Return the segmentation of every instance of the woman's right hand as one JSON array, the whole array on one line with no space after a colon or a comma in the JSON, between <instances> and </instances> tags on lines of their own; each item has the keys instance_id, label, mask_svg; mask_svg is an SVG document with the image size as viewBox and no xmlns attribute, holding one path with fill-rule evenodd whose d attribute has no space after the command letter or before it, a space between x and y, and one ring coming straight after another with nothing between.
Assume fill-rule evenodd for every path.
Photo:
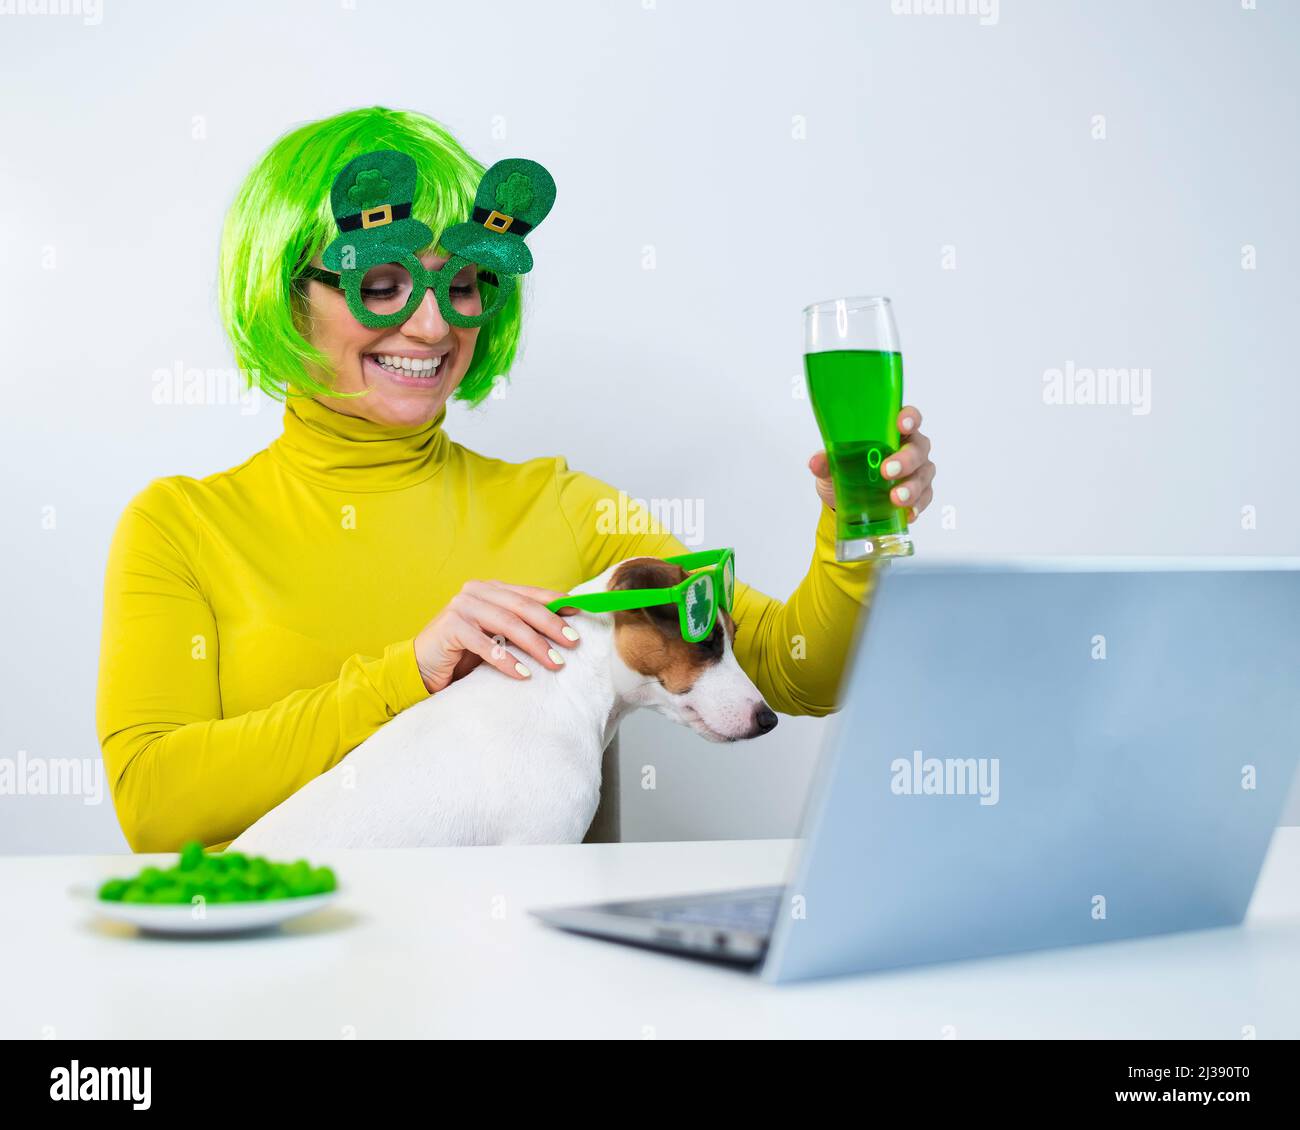
<instances>
[{"instance_id":1,"label":"woman's right hand","mask_svg":"<svg viewBox=\"0 0 1300 1130\"><path fill-rule=\"evenodd\" d=\"M555 590L500 582L468 580L446 606L415 638L414 647L424 685L431 694L438 692L485 661L515 680L528 678L532 672L502 645L508 642L553 671L562 668L564 660L557 647L574 648L579 635L560 615L545 608L545 604L568 594Z\"/></svg>"}]
</instances>

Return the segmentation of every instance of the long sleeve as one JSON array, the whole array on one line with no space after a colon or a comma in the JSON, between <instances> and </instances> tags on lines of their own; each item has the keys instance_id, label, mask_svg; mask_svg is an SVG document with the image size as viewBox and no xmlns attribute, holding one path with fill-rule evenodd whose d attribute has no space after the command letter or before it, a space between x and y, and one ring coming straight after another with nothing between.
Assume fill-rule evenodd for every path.
<instances>
[{"instance_id":1,"label":"long sleeve","mask_svg":"<svg viewBox=\"0 0 1300 1130\"><path fill-rule=\"evenodd\" d=\"M786 714L823 716L837 709L839 689L861 615L874 593L879 566L876 562L841 563L835 560L835 513L822 503L816 527L814 547L808 572L788 600L782 602L742 582L737 572L733 614L736 625L735 651L738 661L773 709ZM638 555L666 557L691 551L661 527L644 507L601 480L569 469L564 459L557 457L557 485L561 507L573 532L576 551L591 577L619 560Z\"/></svg>"},{"instance_id":2,"label":"long sleeve","mask_svg":"<svg viewBox=\"0 0 1300 1130\"><path fill-rule=\"evenodd\" d=\"M354 655L345 661L335 681L294 692L262 709L223 719L218 676L219 636L211 605L197 577L203 532L182 489L165 479L156 481L133 498L116 527L108 558L95 723L119 820L130 845L137 851L175 850L190 838L214 846L226 843L270 809L334 764L400 711L429 696L417 668L412 639L393 642L377 657Z\"/></svg>"}]
</instances>

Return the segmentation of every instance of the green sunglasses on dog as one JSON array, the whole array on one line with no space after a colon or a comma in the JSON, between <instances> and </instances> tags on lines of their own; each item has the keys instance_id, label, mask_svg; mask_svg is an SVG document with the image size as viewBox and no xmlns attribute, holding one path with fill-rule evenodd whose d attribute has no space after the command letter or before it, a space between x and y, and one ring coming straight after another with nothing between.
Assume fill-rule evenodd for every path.
<instances>
[{"instance_id":1,"label":"green sunglasses on dog","mask_svg":"<svg viewBox=\"0 0 1300 1130\"><path fill-rule=\"evenodd\" d=\"M682 636L686 642L697 643L707 638L715 625L718 609L731 613L734 596L734 550L726 548L664 558L665 562L678 565L690 575L673 587L654 589L634 589L572 595L552 601L545 606L553 612L568 606L590 612L610 612L673 604L677 605Z\"/></svg>"}]
</instances>

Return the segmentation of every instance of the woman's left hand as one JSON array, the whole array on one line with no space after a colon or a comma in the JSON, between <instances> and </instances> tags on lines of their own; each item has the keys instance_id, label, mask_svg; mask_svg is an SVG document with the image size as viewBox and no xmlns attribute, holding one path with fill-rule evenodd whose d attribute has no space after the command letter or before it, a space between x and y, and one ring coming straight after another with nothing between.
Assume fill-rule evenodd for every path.
<instances>
[{"instance_id":1,"label":"woman's left hand","mask_svg":"<svg viewBox=\"0 0 1300 1130\"><path fill-rule=\"evenodd\" d=\"M895 483L889 495L896 506L908 508L908 521L913 523L934 497L931 485L937 469L930 458L931 440L920 432L921 414L915 407L906 406L901 409L898 420L901 443L899 451L886 459L882 467L882 475ZM834 510L836 504L833 484L825 451L820 451L810 458L808 466L816 478L816 490L824 502Z\"/></svg>"}]
</instances>

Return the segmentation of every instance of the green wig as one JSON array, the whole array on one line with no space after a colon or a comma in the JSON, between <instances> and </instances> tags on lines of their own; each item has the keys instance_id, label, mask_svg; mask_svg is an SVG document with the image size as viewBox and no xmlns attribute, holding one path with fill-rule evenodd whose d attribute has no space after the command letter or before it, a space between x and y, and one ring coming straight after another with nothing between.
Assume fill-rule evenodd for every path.
<instances>
[{"instance_id":1,"label":"green wig","mask_svg":"<svg viewBox=\"0 0 1300 1130\"><path fill-rule=\"evenodd\" d=\"M375 107L353 110L297 128L278 139L250 170L226 218L220 253L220 310L239 368L275 400L297 395L349 396L317 381L312 372L331 373L330 361L303 336L307 315L306 290L295 281L299 271L337 235L330 204L330 189L340 169L359 154L381 149L399 150L414 158L418 173L411 215L439 234L470 216L484 169L444 127L422 114ZM453 397L476 406L490 394L496 376L507 374L517 352L522 318L521 296L517 290L500 312L480 329L472 362Z\"/></svg>"}]
</instances>

